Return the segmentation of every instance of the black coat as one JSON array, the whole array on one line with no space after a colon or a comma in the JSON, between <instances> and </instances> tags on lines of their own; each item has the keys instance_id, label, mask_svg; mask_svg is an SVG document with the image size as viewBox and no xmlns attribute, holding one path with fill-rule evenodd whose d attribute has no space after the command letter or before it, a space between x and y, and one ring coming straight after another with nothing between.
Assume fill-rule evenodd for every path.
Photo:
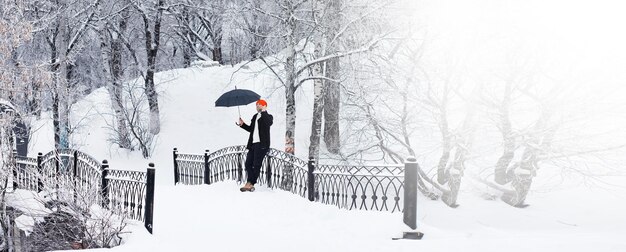
<instances>
[{"instance_id":1,"label":"black coat","mask_svg":"<svg viewBox=\"0 0 626 252\"><path fill-rule=\"evenodd\" d=\"M266 149L270 147L270 127L273 123L273 116L268 113L269 112L263 111L265 112L261 112L261 117L259 120L259 124L258 128L261 147L262 149ZM249 137L247 144L247 149L251 149L254 131L257 115L256 113L252 118L251 125L243 124L240 127L249 132L250 132Z\"/></svg>"}]
</instances>

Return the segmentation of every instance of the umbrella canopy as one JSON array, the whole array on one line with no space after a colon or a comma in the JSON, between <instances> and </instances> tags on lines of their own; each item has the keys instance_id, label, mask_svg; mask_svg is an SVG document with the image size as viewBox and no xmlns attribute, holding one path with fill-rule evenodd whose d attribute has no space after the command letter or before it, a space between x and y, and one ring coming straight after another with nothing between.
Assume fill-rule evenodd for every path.
<instances>
[{"instance_id":1,"label":"umbrella canopy","mask_svg":"<svg viewBox=\"0 0 626 252\"><path fill-rule=\"evenodd\" d=\"M259 100L260 97L261 96L250 90L242 89L236 89L227 92L221 95L215 102L215 107L228 107L246 105Z\"/></svg>"}]
</instances>

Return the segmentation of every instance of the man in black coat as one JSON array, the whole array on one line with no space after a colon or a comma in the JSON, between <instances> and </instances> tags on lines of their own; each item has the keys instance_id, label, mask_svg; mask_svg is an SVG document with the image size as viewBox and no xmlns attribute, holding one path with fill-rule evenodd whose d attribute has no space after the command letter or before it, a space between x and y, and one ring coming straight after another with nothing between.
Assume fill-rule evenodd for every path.
<instances>
[{"instance_id":1,"label":"man in black coat","mask_svg":"<svg viewBox=\"0 0 626 252\"><path fill-rule=\"evenodd\" d=\"M245 124L241 118L239 118L238 126L249 132L250 132L247 144L248 153L246 158L245 167L247 174L247 183L240 189L242 192L247 191L254 191L254 186L257 182L260 172L262 162L270 147L270 128L273 123L273 116L266 111L267 107L267 102L261 99L256 102L256 107L257 113L252 118L250 125Z\"/></svg>"}]
</instances>

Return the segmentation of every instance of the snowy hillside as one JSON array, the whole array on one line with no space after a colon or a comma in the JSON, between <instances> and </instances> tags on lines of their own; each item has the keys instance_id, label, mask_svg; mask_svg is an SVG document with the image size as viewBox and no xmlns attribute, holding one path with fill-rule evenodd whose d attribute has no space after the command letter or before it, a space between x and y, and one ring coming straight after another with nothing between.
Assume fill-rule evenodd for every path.
<instances>
[{"instance_id":1,"label":"snowy hillside","mask_svg":"<svg viewBox=\"0 0 626 252\"><path fill-rule=\"evenodd\" d=\"M339 210L334 207L311 202L289 193L261 188L256 193L244 194L238 192L236 183L228 182L207 186L173 186L172 147L178 147L181 152L196 153L246 143L247 133L233 125L237 118L237 108L217 108L212 105L220 94L236 87L255 90L269 101L269 112L275 116L271 146L279 149L282 144L284 125L284 101L280 90L274 91L277 85L271 75L259 72L263 67L254 63L232 75L238 67L223 66L219 67L180 69L157 74L163 123L157 146L151 160L143 160L138 151L129 153L107 143L107 132L105 120L111 120L108 93L103 89L98 90L74 106L75 119L84 121L75 136L80 149L100 159L108 159L114 168L143 170L149 161L157 163L157 185L153 236L147 234L139 223L124 244L112 251L238 251L253 247L255 251L532 251L626 251L626 243L621 239L626 233L624 190L591 189L571 180L578 186L545 193L533 193L531 206L523 209L512 208L498 200L487 200L469 193L462 198L460 208L452 209L439 202L420 198L418 228L426 234L423 241L391 241L392 237L399 237L407 229L402 223L402 214ZM297 153L301 154L306 152L310 121L301 119L311 117L311 98L301 95L298 98ZM31 151L46 151L52 148L50 120L39 121ZM253 106L241 107L242 117L248 121L253 112Z\"/></svg>"},{"instance_id":2,"label":"snowy hillside","mask_svg":"<svg viewBox=\"0 0 626 252\"><path fill-rule=\"evenodd\" d=\"M268 112L274 116L271 139L274 149L284 145L285 119L284 89L278 89L280 85L269 70L263 71L264 67L262 62L253 62L240 69L240 65L203 68L197 67L156 73L162 119L161 133L157 136L156 145L151 159L143 160L139 151L129 152L107 142L112 133L109 126L114 119L110 104L109 95L105 88L100 88L73 106L72 119L78 127L72 137L75 147L100 159L107 159L112 167L120 169L144 170L149 162L154 162L157 170L157 183L173 184L172 149L176 147L183 153L202 153L206 150L214 151L227 146L242 145L247 142L248 133L234 125L238 118L238 111L236 107L215 107L214 103L221 94L235 88L254 90L268 101ZM305 154L308 150L308 140L311 124L312 98L301 94L310 92L310 85L304 85L296 95L298 106L297 111L296 154ZM29 150L30 156L35 156L37 152L47 152L54 147L51 114L42 115L45 119L34 123L35 132ZM255 112L253 103L247 106L241 106L241 117L248 123Z\"/></svg>"}]
</instances>

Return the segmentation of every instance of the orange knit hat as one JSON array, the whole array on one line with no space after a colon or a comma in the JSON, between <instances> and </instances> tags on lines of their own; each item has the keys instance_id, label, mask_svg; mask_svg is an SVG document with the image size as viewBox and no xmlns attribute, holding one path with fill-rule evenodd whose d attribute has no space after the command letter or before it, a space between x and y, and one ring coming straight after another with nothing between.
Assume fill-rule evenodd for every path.
<instances>
[{"instance_id":1,"label":"orange knit hat","mask_svg":"<svg viewBox=\"0 0 626 252\"><path fill-rule=\"evenodd\" d=\"M255 103L263 106L267 106L267 102L264 100L262 99L260 99Z\"/></svg>"}]
</instances>

